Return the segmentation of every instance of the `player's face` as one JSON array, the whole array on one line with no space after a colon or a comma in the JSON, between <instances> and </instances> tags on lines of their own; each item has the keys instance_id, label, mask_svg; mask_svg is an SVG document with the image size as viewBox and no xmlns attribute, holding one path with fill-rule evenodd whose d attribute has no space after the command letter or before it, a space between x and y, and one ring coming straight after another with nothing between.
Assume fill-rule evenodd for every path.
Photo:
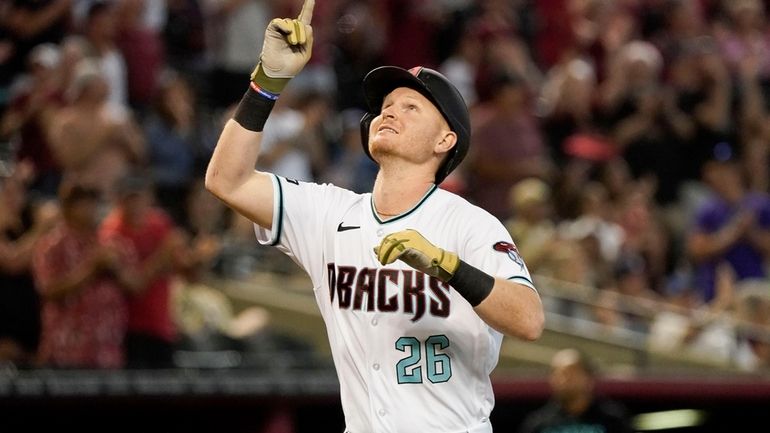
<instances>
[{"instance_id":1,"label":"player's face","mask_svg":"<svg viewBox=\"0 0 770 433\"><path fill-rule=\"evenodd\" d=\"M385 97L380 115L374 118L370 125L369 136L369 148L372 155L378 162L382 162L382 156L396 156L414 163L421 163L436 158L442 158L435 153L441 149L440 143L447 138L447 134L451 136L450 140L454 140L454 135L451 131L445 119L431 101L415 90L408 88L397 88Z\"/></svg>"}]
</instances>

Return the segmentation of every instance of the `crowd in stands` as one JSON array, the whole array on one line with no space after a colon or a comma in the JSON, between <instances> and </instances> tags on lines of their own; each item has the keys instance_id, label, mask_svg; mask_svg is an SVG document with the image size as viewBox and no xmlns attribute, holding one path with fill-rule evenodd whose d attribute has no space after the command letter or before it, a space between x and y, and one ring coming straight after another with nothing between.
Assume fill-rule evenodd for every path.
<instances>
[{"instance_id":1,"label":"crowd in stands","mask_svg":"<svg viewBox=\"0 0 770 433\"><path fill-rule=\"evenodd\" d=\"M591 289L587 304L557 303L548 310L591 320L605 327L642 332L655 350L685 350L751 371L770 367L770 280L770 30L768 2L761 0L317 0L313 21L315 44L310 64L286 88L267 123L258 167L293 179L331 183L363 193L370 189L378 167L361 151L359 121L366 108L360 85L366 73L378 65L427 66L441 71L458 86L472 111L472 145L467 160L440 185L487 209L506 224L536 279L540 277ZM201 181L220 129L244 93L270 18L296 15L301 1L279 0L0 0L0 358L23 365L63 367L168 367L178 331L173 312L173 288L217 271L218 259L252 244L249 223L233 215L205 191Z\"/></svg>"}]
</instances>

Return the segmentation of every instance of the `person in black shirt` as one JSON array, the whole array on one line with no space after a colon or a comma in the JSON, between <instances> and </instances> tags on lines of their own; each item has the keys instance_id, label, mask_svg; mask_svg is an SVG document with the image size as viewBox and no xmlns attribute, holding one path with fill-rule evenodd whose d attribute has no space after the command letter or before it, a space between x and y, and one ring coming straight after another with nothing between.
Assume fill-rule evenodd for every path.
<instances>
[{"instance_id":1,"label":"person in black shirt","mask_svg":"<svg viewBox=\"0 0 770 433\"><path fill-rule=\"evenodd\" d=\"M11 363L19 367L30 367L33 363L33 358L38 348L41 328L40 305L39 295L35 287L31 271L31 262L34 249L39 238L43 235L59 220L59 206L51 201L33 201L28 192L29 174L31 165L20 163L12 175L5 177L0 175L0 366L5 363Z\"/></svg>"},{"instance_id":2,"label":"person in black shirt","mask_svg":"<svg viewBox=\"0 0 770 433\"><path fill-rule=\"evenodd\" d=\"M572 348L559 351L552 359L549 381L552 392L552 398L548 403L525 418L518 433L633 433L624 407L617 402L597 397L594 390L596 371L593 362L583 353Z\"/></svg>"}]
</instances>

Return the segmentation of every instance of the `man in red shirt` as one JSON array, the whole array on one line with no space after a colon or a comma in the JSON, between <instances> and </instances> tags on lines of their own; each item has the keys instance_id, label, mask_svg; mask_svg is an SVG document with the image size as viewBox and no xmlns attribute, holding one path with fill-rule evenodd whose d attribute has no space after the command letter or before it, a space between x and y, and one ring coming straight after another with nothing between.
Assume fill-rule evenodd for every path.
<instances>
[{"instance_id":1,"label":"man in red shirt","mask_svg":"<svg viewBox=\"0 0 770 433\"><path fill-rule=\"evenodd\" d=\"M152 188L147 178L137 174L132 174L117 182L117 205L101 224L100 237L105 240L121 240L131 244L138 258L143 282L142 287L128 299L128 332L126 338L127 367L132 368L165 368L173 366L173 352L177 334L170 305L172 284L175 273L176 258L181 253L182 241L169 216L161 209L153 205Z\"/></svg>"}]
</instances>

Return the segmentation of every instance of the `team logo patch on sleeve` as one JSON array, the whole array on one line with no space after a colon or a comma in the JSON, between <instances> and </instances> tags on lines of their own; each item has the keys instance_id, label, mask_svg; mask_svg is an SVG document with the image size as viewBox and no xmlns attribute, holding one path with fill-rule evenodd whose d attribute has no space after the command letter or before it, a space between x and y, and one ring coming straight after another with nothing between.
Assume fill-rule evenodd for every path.
<instances>
[{"instance_id":1,"label":"team logo patch on sleeve","mask_svg":"<svg viewBox=\"0 0 770 433\"><path fill-rule=\"evenodd\" d=\"M518 264L523 270L524 266L523 261L519 254L518 250L515 244L510 242L500 241L493 244L493 250L506 253L511 260Z\"/></svg>"}]
</instances>

